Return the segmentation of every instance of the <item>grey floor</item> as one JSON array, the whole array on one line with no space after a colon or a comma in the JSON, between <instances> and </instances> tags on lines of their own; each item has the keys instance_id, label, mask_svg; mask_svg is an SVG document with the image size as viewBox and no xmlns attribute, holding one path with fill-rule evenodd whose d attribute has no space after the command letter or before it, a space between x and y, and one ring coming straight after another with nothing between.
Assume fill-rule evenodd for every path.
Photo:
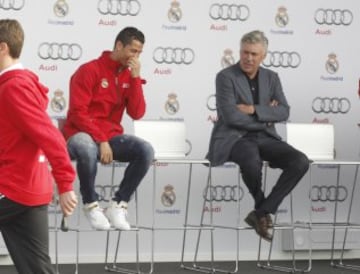
<instances>
[{"instance_id":1,"label":"grey floor","mask_svg":"<svg viewBox=\"0 0 360 274\"><path fill-rule=\"evenodd\" d=\"M330 262L328 261L317 260L312 262L312 268L310 273L319 274L346 274L357 273L358 271L335 268L330 266ZM155 263L153 274L179 274L200 273L194 271L183 269L180 267L179 263ZM255 262L242 262L239 263L239 268L236 273L249 274L280 273L284 273L279 271L270 271L257 267ZM78 274L95 274L112 273L104 269L104 264L81 264L79 267ZM75 274L75 265L59 265L59 274ZM0 266L0 274L16 274L17 272L13 266ZM223 269L232 270L234 265L228 262L219 262L214 266ZM307 262L301 262L296 266L300 269L308 266ZM289 262L274 262L274 264L282 266L288 266ZM135 270L135 265L131 264L125 265L124 264L120 267L126 267ZM148 265L144 265L140 271L149 272ZM349 262L350 263L360 265L360 260ZM215 273L221 273L220 271Z\"/></svg>"}]
</instances>

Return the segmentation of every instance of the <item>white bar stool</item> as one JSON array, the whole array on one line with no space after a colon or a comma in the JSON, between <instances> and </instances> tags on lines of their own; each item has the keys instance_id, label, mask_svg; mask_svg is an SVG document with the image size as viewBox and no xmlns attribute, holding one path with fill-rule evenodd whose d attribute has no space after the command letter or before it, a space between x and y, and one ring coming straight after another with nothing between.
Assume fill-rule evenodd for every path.
<instances>
[{"instance_id":1,"label":"white bar stool","mask_svg":"<svg viewBox=\"0 0 360 274\"><path fill-rule=\"evenodd\" d=\"M294 221L293 198L293 193L290 193L289 198L289 212L290 218L289 222L278 222L278 213L275 214L273 224L273 239L268 245L268 252L267 257L264 261L261 257L262 251L262 243L263 241L261 237L259 237L259 242L257 262L257 267L268 270L272 270L281 272L292 273L300 272L301 273L306 273L311 271L312 267L312 252L311 245L308 250L308 254L307 265L299 268L299 260L296 256L295 243L295 230L306 230L308 234L307 236L309 240L311 238L311 228L310 223ZM277 239L278 232L284 231L289 229L291 237L291 261L290 265L284 264L280 265L278 264L276 265L273 263L272 254L275 239ZM268 163L264 162L264 181L263 185L265 194L267 185L267 177ZM310 201L308 204L310 210L311 210Z\"/></svg>"},{"instance_id":2,"label":"white bar stool","mask_svg":"<svg viewBox=\"0 0 360 274\"><path fill-rule=\"evenodd\" d=\"M191 151L191 145L186 139L186 126L184 121L162 120L136 120L134 123L134 134L139 137L147 141L153 146L155 153L155 159L153 167L153 182L152 205L152 223L151 227L152 233L152 261L154 260L155 246L155 232L162 231L174 231L179 230L184 232L183 237L183 244L181 258L181 267L183 267L184 261L184 256L185 244L188 230L206 229L203 227L193 226L188 223L189 216L190 198L192 184L193 170L194 166L206 166L207 174L210 174L210 164L208 160L204 159L191 159L187 156L190 149ZM184 165L188 167L185 204L185 209L184 224L180 226L169 225L167 226L157 224L155 220L156 202L156 193L158 181L158 166L162 166L164 165Z\"/></svg>"}]
</instances>

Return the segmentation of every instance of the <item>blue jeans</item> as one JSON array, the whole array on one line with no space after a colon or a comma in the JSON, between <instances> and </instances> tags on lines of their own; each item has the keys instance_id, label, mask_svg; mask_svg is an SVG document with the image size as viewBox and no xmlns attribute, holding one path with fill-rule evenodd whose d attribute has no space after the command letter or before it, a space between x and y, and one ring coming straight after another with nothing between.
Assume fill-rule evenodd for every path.
<instances>
[{"instance_id":1,"label":"blue jeans","mask_svg":"<svg viewBox=\"0 0 360 274\"><path fill-rule=\"evenodd\" d=\"M128 202L143 178L146 174L154 159L154 151L150 143L135 136L123 134L125 135L118 135L109 140L113 153L113 159L116 161L129 163L126 168L123 178L118 189L115 193L113 200L118 202L123 201ZM99 196L95 190L95 180L97 172L97 166L100 154L99 147L94 141L90 135L81 131L69 138L67 144L68 149L71 159L78 161L76 166L80 184L80 191L82 196L83 204L98 201Z\"/></svg>"}]
</instances>

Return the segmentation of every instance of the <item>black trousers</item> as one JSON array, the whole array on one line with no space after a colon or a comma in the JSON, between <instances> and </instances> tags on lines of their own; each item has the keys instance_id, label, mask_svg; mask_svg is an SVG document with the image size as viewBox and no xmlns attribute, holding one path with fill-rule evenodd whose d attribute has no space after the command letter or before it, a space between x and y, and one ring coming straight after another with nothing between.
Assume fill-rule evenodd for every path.
<instances>
[{"instance_id":1,"label":"black trousers","mask_svg":"<svg viewBox=\"0 0 360 274\"><path fill-rule=\"evenodd\" d=\"M234 145L229 160L237 163L240 167L243 180L254 199L255 203L255 209L262 212L275 214L283 199L288 195L301 179L307 171L309 167L309 160L305 154L297 150L285 142L277 139L264 132L251 133L244 136ZM262 175L263 161L267 161L272 168L281 168L282 172L275 185L267 197L265 197L262 188Z\"/></svg>"},{"instance_id":2,"label":"black trousers","mask_svg":"<svg viewBox=\"0 0 360 274\"><path fill-rule=\"evenodd\" d=\"M47 205L31 207L22 205L12 201L4 197L0 198L0 229L8 250L17 270L21 274L55 274L49 255L48 211Z\"/></svg>"}]
</instances>

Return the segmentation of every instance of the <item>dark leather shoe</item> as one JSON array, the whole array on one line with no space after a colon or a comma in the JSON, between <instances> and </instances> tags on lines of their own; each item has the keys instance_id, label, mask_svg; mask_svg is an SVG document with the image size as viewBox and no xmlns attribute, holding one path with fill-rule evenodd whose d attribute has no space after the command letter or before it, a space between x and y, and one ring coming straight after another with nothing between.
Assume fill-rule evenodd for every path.
<instances>
[{"instance_id":1,"label":"dark leather shoe","mask_svg":"<svg viewBox=\"0 0 360 274\"><path fill-rule=\"evenodd\" d=\"M273 228L273 222L270 214L266 214L265 217L266 217L267 225L268 228Z\"/></svg>"},{"instance_id":2,"label":"dark leather shoe","mask_svg":"<svg viewBox=\"0 0 360 274\"><path fill-rule=\"evenodd\" d=\"M273 237L268 231L268 223L267 218L266 216L262 217L259 218L256 214L255 211L251 211L245 219L245 222L250 226L255 229L256 233L265 240L271 242Z\"/></svg>"}]
</instances>

